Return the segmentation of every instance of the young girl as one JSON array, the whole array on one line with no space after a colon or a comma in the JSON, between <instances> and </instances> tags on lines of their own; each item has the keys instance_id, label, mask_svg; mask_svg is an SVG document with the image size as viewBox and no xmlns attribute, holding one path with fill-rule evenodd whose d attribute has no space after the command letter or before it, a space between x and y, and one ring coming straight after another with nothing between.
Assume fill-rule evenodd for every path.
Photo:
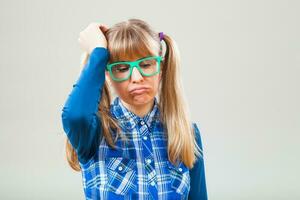
<instances>
[{"instance_id":1,"label":"young girl","mask_svg":"<svg viewBox=\"0 0 300 200\"><path fill-rule=\"evenodd\" d=\"M81 47L88 55L83 63L84 67L68 98L62 110L62 124L67 137L66 149L68 162L73 169L82 173L83 186L86 199L155 199L170 200L183 199L206 200L207 196L203 155L200 133L196 124L190 121L180 82L179 69L179 55L174 41L166 34L156 32L144 21L137 19L131 19L118 23L109 29L103 25L93 23L80 33L78 41ZM110 88L116 92L117 96L111 104ZM166 48L163 56L162 45L163 40Z\"/></svg>"}]
</instances>

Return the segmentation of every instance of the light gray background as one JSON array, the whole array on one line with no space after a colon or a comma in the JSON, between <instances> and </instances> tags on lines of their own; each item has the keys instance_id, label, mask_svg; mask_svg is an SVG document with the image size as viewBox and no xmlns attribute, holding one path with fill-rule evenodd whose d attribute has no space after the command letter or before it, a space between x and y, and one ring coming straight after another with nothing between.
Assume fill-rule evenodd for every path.
<instances>
[{"instance_id":1,"label":"light gray background","mask_svg":"<svg viewBox=\"0 0 300 200\"><path fill-rule=\"evenodd\" d=\"M300 54L299 1L258 0L162 1L36 1L14 1L2 0L0 4L1 35L0 40L1 45L0 86L1 91L0 106L0 152L1 160L0 183L0 199L84 199L80 173L72 171L65 160L64 137L61 121L61 109L78 76L81 50L77 42L78 34L91 22L105 23L109 26L120 21L133 17L144 19L158 31L162 31L174 38L179 46L182 62L182 77L186 94L192 114L192 118L200 127L205 155L205 163L208 193L209 199L232 200L251 199L300 199L299 168L300 97L299 90Z\"/></svg>"}]
</instances>

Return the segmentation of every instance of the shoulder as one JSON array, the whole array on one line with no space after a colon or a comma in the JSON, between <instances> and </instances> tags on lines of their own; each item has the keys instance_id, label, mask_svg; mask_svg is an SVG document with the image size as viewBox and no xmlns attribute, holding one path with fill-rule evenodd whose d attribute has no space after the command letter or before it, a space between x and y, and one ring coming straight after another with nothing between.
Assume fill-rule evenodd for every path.
<instances>
[{"instance_id":1,"label":"shoulder","mask_svg":"<svg viewBox=\"0 0 300 200\"><path fill-rule=\"evenodd\" d=\"M200 143L202 149L202 142L200 130L197 124L198 123L192 122L193 129L194 131L194 135L196 139L198 146Z\"/></svg>"},{"instance_id":2,"label":"shoulder","mask_svg":"<svg viewBox=\"0 0 300 200\"><path fill-rule=\"evenodd\" d=\"M200 149L202 155L203 155L203 151L202 138L200 130L202 128L198 128L200 127L196 122L192 122L192 124L194 132L194 136L197 144Z\"/></svg>"}]
</instances>

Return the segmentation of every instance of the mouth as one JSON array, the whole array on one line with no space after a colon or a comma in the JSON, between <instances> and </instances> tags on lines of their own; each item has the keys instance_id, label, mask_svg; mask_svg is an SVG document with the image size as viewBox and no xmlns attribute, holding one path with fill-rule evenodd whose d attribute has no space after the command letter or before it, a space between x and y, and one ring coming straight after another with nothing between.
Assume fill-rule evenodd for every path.
<instances>
[{"instance_id":1,"label":"mouth","mask_svg":"<svg viewBox=\"0 0 300 200\"><path fill-rule=\"evenodd\" d=\"M142 88L140 89L136 89L130 92L130 94L134 95L141 94L142 94L148 91L148 88Z\"/></svg>"},{"instance_id":2,"label":"mouth","mask_svg":"<svg viewBox=\"0 0 300 200\"><path fill-rule=\"evenodd\" d=\"M146 92L150 89L145 87L139 87L141 88L136 88L131 91L130 93L133 94L141 94Z\"/></svg>"}]
</instances>

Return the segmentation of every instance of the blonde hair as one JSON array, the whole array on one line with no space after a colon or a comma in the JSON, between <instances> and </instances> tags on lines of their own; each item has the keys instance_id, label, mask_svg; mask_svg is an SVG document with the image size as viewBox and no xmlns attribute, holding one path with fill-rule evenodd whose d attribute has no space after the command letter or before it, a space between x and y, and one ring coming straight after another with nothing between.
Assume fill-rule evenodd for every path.
<instances>
[{"instance_id":1,"label":"blonde hair","mask_svg":"<svg viewBox=\"0 0 300 200\"><path fill-rule=\"evenodd\" d=\"M179 52L175 41L168 35L164 33L165 51L164 58L162 62L162 75L158 95L158 104L161 114L161 121L164 125L164 130L167 134L168 140L168 156L170 161L175 165L180 159L187 167L192 168L197 158L202 155L202 151L196 142L193 125L190 120L190 116L182 86L180 75L180 65ZM138 19L130 19L116 24L107 30L105 34L108 44L107 48L110 54L109 62L113 62L125 58L129 58L135 56L162 55L162 44L159 38L159 34L152 29L145 21ZM120 133L120 128L117 122L110 115L109 110L111 102L111 87L107 81L105 81L101 100L98 109L98 115L101 120L103 136L110 147L114 148L114 142L117 138L113 139L109 128L116 128ZM66 154L69 165L76 171L80 171L80 167L77 155L74 149L66 137ZM85 66L89 57L87 53L82 58L81 67Z\"/></svg>"}]
</instances>

